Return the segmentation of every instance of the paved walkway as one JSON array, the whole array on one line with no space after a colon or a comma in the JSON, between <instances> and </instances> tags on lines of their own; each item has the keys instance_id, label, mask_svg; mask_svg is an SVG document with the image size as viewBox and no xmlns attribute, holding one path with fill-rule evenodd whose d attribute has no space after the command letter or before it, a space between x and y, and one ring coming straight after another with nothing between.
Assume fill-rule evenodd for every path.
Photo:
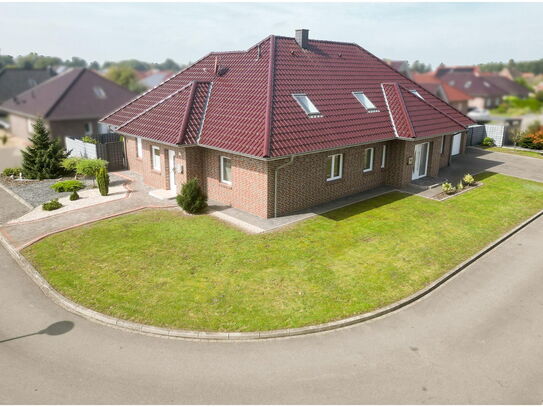
<instances>
[{"instance_id":1,"label":"paved walkway","mask_svg":"<svg viewBox=\"0 0 543 407\"><path fill-rule=\"evenodd\" d=\"M0 227L0 233L7 237L11 244L18 248L21 248L31 243L36 239L46 234L57 231L77 225L94 221L103 218L135 210L144 207L159 207L176 206L174 201L160 201L148 195L150 188L144 185L139 175L128 171L123 171L114 173L127 178L127 186L131 191L129 195L125 198L72 211L53 216L43 219L30 222L10 225L5 224Z\"/></svg>"}]
</instances>

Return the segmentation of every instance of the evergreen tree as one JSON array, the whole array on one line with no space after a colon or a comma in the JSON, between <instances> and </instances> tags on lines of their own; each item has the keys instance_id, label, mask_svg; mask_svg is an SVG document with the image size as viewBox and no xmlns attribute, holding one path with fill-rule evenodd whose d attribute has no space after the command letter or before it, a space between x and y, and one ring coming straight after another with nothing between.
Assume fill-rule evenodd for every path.
<instances>
[{"instance_id":1,"label":"evergreen tree","mask_svg":"<svg viewBox=\"0 0 543 407\"><path fill-rule=\"evenodd\" d=\"M49 132L46 128L42 119L38 119L33 126L34 133L30 139L32 145L22 151L23 160L22 164L23 174L26 178L33 179L48 179L60 177L63 173L61 163L68 155L62 147L57 139L51 140L49 136Z\"/></svg>"}]
</instances>

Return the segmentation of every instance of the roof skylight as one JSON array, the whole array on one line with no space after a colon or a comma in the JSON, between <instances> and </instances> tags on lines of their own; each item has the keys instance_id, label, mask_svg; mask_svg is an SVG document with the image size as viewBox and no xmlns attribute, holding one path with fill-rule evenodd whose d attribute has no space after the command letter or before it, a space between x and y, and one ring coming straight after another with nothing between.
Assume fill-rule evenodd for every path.
<instances>
[{"instance_id":1,"label":"roof skylight","mask_svg":"<svg viewBox=\"0 0 543 407\"><path fill-rule=\"evenodd\" d=\"M366 95L362 92L352 92L352 93L356 98L364 107L369 113L376 112L380 112L377 108Z\"/></svg>"},{"instance_id":2,"label":"roof skylight","mask_svg":"<svg viewBox=\"0 0 543 407\"><path fill-rule=\"evenodd\" d=\"M467 81L464 85L464 86L466 89L471 87L472 82L471 81Z\"/></svg>"},{"instance_id":3,"label":"roof skylight","mask_svg":"<svg viewBox=\"0 0 543 407\"><path fill-rule=\"evenodd\" d=\"M304 111L308 116L319 116L320 114L319 110L318 110L306 94L292 94L293 98L297 101Z\"/></svg>"},{"instance_id":4,"label":"roof skylight","mask_svg":"<svg viewBox=\"0 0 543 407\"><path fill-rule=\"evenodd\" d=\"M106 98L106 94L102 87L96 86L92 88L97 98L98 97L100 99L104 99Z\"/></svg>"},{"instance_id":5,"label":"roof skylight","mask_svg":"<svg viewBox=\"0 0 543 407\"><path fill-rule=\"evenodd\" d=\"M490 87L490 84L488 82L484 81L483 83L485 87Z\"/></svg>"},{"instance_id":6,"label":"roof skylight","mask_svg":"<svg viewBox=\"0 0 543 407\"><path fill-rule=\"evenodd\" d=\"M410 90L410 92L421 99L423 99L424 101L424 99L416 89L412 89L414 90Z\"/></svg>"}]
</instances>

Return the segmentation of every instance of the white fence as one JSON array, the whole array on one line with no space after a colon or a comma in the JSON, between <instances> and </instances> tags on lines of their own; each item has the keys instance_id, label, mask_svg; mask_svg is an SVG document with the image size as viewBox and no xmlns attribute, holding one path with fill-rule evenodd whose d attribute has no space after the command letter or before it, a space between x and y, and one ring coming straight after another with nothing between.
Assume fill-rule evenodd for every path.
<instances>
[{"instance_id":1,"label":"white fence","mask_svg":"<svg viewBox=\"0 0 543 407\"><path fill-rule=\"evenodd\" d=\"M97 149L97 144L83 142L82 140L73 138L65 137L66 150L70 152L70 157L81 157L94 159L98 158Z\"/></svg>"},{"instance_id":2,"label":"white fence","mask_svg":"<svg viewBox=\"0 0 543 407\"><path fill-rule=\"evenodd\" d=\"M500 125L490 125L488 124L484 125L471 126L468 130L469 132L469 145L479 145L485 137L489 137L493 139L496 145L501 147L506 141L505 131L505 127Z\"/></svg>"}]
</instances>

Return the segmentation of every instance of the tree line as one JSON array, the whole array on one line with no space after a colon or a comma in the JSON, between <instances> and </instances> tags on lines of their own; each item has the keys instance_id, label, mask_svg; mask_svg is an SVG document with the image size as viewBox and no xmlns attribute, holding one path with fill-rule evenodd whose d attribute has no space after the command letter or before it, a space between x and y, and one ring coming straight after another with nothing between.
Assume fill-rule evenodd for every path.
<instances>
[{"instance_id":1,"label":"tree line","mask_svg":"<svg viewBox=\"0 0 543 407\"><path fill-rule=\"evenodd\" d=\"M543 59L527 61L515 61L511 59L507 62L492 62L479 64L480 70L487 72L498 72L505 68L513 68L519 71L524 72L530 72L536 75L543 74Z\"/></svg>"},{"instance_id":2,"label":"tree line","mask_svg":"<svg viewBox=\"0 0 543 407\"><path fill-rule=\"evenodd\" d=\"M53 66L58 66L63 65L68 67L81 68L88 68L96 70L107 69L113 66L120 66L130 68L139 71L146 71L152 69L178 71L187 65L179 64L169 58L161 63L153 63L132 59L120 61L107 61L101 64L97 61L87 62L84 58L74 57L64 60L58 57L40 55L34 52L26 55L20 55L16 57L8 55L0 55L0 69L7 67L13 67L29 69L42 69Z\"/></svg>"}]
</instances>

